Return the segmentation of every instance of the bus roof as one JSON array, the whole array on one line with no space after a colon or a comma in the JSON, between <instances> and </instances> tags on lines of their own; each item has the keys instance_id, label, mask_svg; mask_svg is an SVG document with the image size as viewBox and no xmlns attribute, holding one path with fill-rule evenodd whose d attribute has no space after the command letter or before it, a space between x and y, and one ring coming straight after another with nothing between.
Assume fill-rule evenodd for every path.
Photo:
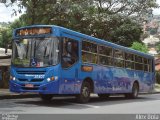
<instances>
[{"instance_id":1,"label":"bus roof","mask_svg":"<svg viewBox=\"0 0 160 120\"><path fill-rule=\"evenodd\" d=\"M138 51L130 48L126 47L113 43L109 42L106 40L99 39L88 35L77 32L63 27L54 25L33 25L31 26L27 26L15 29L15 30L27 28L36 27L51 27L55 29L58 29L62 32L64 32L77 37L85 39L91 41L95 42L99 44L104 44L108 46L113 47L113 48L121 50L134 54L146 57L147 58L154 59L154 56L153 56L149 54Z\"/></svg>"}]
</instances>

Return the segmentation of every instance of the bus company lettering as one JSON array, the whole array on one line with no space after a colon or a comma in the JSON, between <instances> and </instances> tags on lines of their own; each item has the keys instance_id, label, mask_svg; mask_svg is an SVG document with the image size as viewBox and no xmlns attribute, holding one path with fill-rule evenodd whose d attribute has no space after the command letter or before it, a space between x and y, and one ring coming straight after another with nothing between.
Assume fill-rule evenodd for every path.
<instances>
[{"instance_id":1,"label":"bus company lettering","mask_svg":"<svg viewBox=\"0 0 160 120\"><path fill-rule=\"evenodd\" d=\"M27 77L33 77L37 79L42 79L46 76L44 75L24 75Z\"/></svg>"}]
</instances>

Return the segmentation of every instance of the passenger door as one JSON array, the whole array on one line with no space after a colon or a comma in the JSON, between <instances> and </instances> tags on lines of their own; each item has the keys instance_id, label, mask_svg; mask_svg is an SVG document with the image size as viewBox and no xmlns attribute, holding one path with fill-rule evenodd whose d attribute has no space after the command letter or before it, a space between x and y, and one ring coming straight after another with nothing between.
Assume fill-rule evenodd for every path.
<instances>
[{"instance_id":1,"label":"passenger door","mask_svg":"<svg viewBox=\"0 0 160 120\"><path fill-rule=\"evenodd\" d=\"M62 79L61 84L62 82L61 86L62 84L61 89L62 87L61 91L60 89L61 93L66 94L71 94L75 93L75 80L78 79L79 67L78 63L79 61L79 42L75 40L68 38L64 38L62 44L62 52L61 61L62 69L61 73Z\"/></svg>"}]
</instances>

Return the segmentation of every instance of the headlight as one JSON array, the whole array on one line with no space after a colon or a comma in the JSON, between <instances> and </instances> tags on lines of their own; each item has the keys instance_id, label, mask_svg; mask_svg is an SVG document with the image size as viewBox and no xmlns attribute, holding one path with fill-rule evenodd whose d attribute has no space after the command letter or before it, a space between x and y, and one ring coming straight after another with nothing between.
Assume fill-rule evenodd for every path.
<instances>
[{"instance_id":1,"label":"headlight","mask_svg":"<svg viewBox=\"0 0 160 120\"><path fill-rule=\"evenodd\" d=\"M50 82L52 80L49 78L47 78L47 81Z\"/></svg>"},{"instance_id":2,"label":"headlight","mask_svg":"<svg viewBox=\"0 0 160 120\"><path fill-rule=\"evenodd\" d=\"M10 80L16 81L15 80L17 79L15 77L11 76L10 75Z\"/></svg>"}]
</instances>

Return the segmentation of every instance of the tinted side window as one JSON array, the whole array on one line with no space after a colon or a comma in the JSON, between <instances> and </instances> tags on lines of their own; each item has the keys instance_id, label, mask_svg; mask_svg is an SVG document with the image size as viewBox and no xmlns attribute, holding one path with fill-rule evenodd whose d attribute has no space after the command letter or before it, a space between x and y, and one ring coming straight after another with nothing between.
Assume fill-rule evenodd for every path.
<instances>
[{"instance_id":1,"label":"tinted side window","mask_svg":"<svg viewBox=\"0 0 160 120\"><path fill-rule=\"evenodd\" d=\"M125 68L132 69L134 69L134 62L130 61L125 61Z\"/></svg>"},{"instance_id":2,"label":"tinted side window","mask_svg":"<svg viewBox=\"0 0 160 120\"><path fill-rule=\"evenodd\" d=\"M143 70L143 64L139 63L135 63L135 69L138 70Z\"/></svg>"},{"instance_id":3,"label":"tinted side window","mask_svg":"<svg viewBox=\"0 0 160 120\"><path fill-rule=\"evenodd\" d=\"M98 59L97 52L97 44L86 41L82 41L82 61L86 63L97 63Z\"/></svg>"},{"instance_id":4,"label":"tinted side window","mask_svg":"<svg viewBox=\"0 0 160 120\"><path fill-rule=\"evenodd\" d=\"M144 64L148 64L149 62L150 61L146 58L144 58Z\"/></svg>"},{"instance_id":5,"label":"tinted side window","mask_svg":"<svg viewBox=\"0 0 160 120\"><path fill-rule=\"evenodd\" d=\"M99 56L99 63L103 65L107 65L111 66L113 63L113 58L111 57L103 56Z\"/></svg>"},{"instance_id":6,"label":"tinted side window","mask_svg":"<svg viewBox=\"0 0 160 120\"><path fill-rule=\"evenodd\" d=\"M119 50L117 50L115 49L114 52L114 66L119 67L124 67L124 59L123 56L124 58L123 51Z\"/></svg>"},{"instance_id":7,"label":"tinted side window","mask_svg":"<svg viewBox=\"0 0 160 120\"><path fill-rule=\"evenodd\" d=\"M85 41L82 41L82 50L90 52L97 53L97 45L93 43Z\"/></svg>"},{"instance_id":8,"label":"tinted side window","mask_svg":"<svg viewBox=\"0 0 160 120\"><path fill-rule=\"evenodd\" d=\"M105 55L108 56L112 56L112 48L104 46L99 46L99 54Z\"/></svg>"},{"instance_id":9,"label":"tinted side window","mask_svg":"<svg viewBox=\"0 0 160 120\"><path fill-rule=\"evenodd\" d=\"M114 65L117 67L124 67L124 60L118 59L114 59Z\"/></svg>"},{"instance_id":10,"label":"tinted side window","mask_svg":"<svg viewBox=\"0 0 160 120\"><path fill-rule=\"evenodd\" d=\"M82 52L82 61L88 63L97 63L97 55L95 54L90 53L86 52Z\"/></svg>"},{"instance_id":11,"label":"tinted side window","mask_svg":"<svg viewBox=\"0 0 160 120\"><path fill-rule=\"evenodd\" d=\"M149 72L149 65L146 65L145 63L144 67L144 71Z\"/></svg>"},{"instance_id":12,"label":"tinted side window","mask_svg":"<svg viewBox=\"0 0 160 120\"><path fill-rule=\"evenodd\" d=\"M135 62L142 63L143 63L142 59L143 58L137 55L135 55Z\"/></svg>"},{"instance_id":13,"label":"tinted side window","mask_svg":"<svg viewBox=\"0 0 160 120\"><path fill-rule=\"evenodd\" d=\"M119 50L114 50L114 58L119 58L123 59L123 51Z\"/></svg>"},{"instance_id":14,"label":"tinted side window","mask_svg":"<svg viewBox=\"0 0 160 120\"><path fill-rule=\"evenodd\" d=\"M134 55L129 53L125 53L125 60L134 61Z\"/></svg>"}]
</instances>

